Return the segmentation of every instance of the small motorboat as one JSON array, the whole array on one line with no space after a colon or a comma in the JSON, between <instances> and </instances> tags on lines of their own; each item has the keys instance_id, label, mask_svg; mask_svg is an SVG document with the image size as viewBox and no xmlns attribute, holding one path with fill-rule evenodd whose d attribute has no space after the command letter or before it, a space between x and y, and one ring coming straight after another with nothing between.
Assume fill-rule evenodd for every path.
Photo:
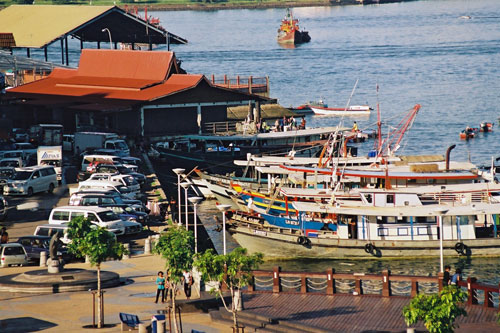
<instances>
[{"instance_id":1,"label":"small motorboat","mask_svg":"<svg viewBox=\"0 0 500 333\"><path fill-rule=\"evenodd\" d=\"M475 136L479 131L479 130L480 129L476 128L467 127L466 129L460 132L460 139L466 140L474 138Z\"/></svg>"},{"instance_id":2,"label":"small motorboat","mask_svg":"<svg viewBox=\"0 0 500 333\"><path fill-rule=\"evenodd\" d=\"M369 115L372 109L369 105L353 105L346 108L344 107L334 107L334 108L318 106L310 106L310 107L315 114L320 115L334 115L338 116L347 115L353 116L358 115Z\"/></svg>"},{"instance_id":3,"label":"small motorboat","mask_svg":"<svg viewBox=\"0 0 500 333\"><path fill-rule=\"evenodd\" d=\"M481 123L479 128L480 132L492 132L493 130L493 123L488 122L485 122Z\"/></svg>"}]
</instances>

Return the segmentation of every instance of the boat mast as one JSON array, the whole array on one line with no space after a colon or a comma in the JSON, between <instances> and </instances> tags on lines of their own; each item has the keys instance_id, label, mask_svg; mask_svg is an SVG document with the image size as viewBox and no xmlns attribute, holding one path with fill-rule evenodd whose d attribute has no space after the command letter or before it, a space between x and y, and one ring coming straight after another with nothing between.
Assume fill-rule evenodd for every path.
<instances>
[{"instance_id":1,"label":"boat mast","mask_svg":"<svg viewBox=\"0 0 500 333\"><path fill-rule=\"evenodd\" d=\"M379 90L379 86L377 82L376 86L377 106L377 121L378 139L377 152L380 153L382 144L381 121L381 118L379 104L379 96L378 94Z\"/></svg>"}]
</instances>

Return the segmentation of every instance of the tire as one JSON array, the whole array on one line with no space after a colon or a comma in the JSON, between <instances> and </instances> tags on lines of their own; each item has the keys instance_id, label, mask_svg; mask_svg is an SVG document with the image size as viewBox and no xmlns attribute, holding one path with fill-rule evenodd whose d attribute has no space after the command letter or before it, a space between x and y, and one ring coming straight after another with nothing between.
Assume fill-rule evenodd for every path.
<instances>
[{"instance_id":1,"label":"tire","mask_svg":"<svg viewBox=\"0 0 500 333\"><path fill-rule=\"evenodd\" d=\"M33 189L34 188L30 187L29 186L27 194L29 197L33 195Z\"/></svg>"},{"instance_id":2,"label":"tire","mask_svg":"<svg viewBox=\"0 0 500 333\"><path fill-rule=\"evenodd\" d=\"M47 193L52 194L54 190L54 185L55 184L51 183L50 182L49 187L47 191Z\"/></svg>"},{"instance_id":3,"label":"tire","mask_svg":"<svg viewBox=\"0 0 500 333\"><path fill-rule=\"evenodd\" d=\"M465 244L460 242L459 242L455 244L455 250L457 253L462 255L465 254L466 248Z\"/></svg>"},{"instance_id":4,"label":"tire","mask_svg":"<svg viewBox=\"0 0 500 333\"><path fill-rule=\"evenodd\" d=\"M303 236L299 236L297 239L297 243L301 245L304 244L305 238Z\"/></svg>"},{"instance_id":5,"label":"tire","mask_svg":"<svg viewBox=\"0 0 500 333\"><path fill-rule=\"evenodd\" d=\"M365 245L365 252L368 253L373 253L373 250L374 246L370 243L366 244Z\"/></svg>"}]
</instances>

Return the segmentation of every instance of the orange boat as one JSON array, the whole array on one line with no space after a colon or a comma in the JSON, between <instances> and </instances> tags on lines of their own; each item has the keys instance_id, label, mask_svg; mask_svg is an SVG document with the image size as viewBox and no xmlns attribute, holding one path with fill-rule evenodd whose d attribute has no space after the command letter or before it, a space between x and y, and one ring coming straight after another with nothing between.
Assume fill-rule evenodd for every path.
<instances>
[{"instance_id":1,"label":"orange boat","mask_svg":"<svg viewBox=\"0 0 500 333\"><path fill-rule=\"evenodd\" d=\"M298 19L294 19L291 11L288 8L285 17L281 22L281 26L278 30L278 43L285 44L298 44L302 43L309 42L311 39L307 31L300 31L298 24Z\"/></svg>"}]
</instances>

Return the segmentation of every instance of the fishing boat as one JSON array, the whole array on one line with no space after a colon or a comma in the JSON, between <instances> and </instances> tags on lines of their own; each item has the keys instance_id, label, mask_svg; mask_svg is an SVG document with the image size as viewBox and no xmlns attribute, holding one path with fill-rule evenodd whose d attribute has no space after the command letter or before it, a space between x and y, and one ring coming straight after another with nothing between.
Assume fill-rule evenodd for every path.
<instances>
[{"instance_id":1,"label":"fishing boat","mask_svg":"<svg viewBox=\"0 0 500 333\"><path fill-rule=\"evenodd\" d=\"M312 40L307 31L301 31L298 25L298 19L294 19L291 9L287 9L286 16L281 22L280 28L278 30L278 43L283 44L292 44L292 45L304 43Z\"/></svg>"},{"instance_id":2,"label":"fishing boat","mask_svg":"<svg viewBox=\"0 0 500 333\"><path fill-rule=\"evenodd\" d=\"M326 106L310 106L311 110L317 115L331 115L338 116L347 115L352 116L361 115L365 116L370 114L371 110L374 110L370 106L366 105L351 105L346 108L338 107L331 108Z\"/></svg>"}]
</instances>

